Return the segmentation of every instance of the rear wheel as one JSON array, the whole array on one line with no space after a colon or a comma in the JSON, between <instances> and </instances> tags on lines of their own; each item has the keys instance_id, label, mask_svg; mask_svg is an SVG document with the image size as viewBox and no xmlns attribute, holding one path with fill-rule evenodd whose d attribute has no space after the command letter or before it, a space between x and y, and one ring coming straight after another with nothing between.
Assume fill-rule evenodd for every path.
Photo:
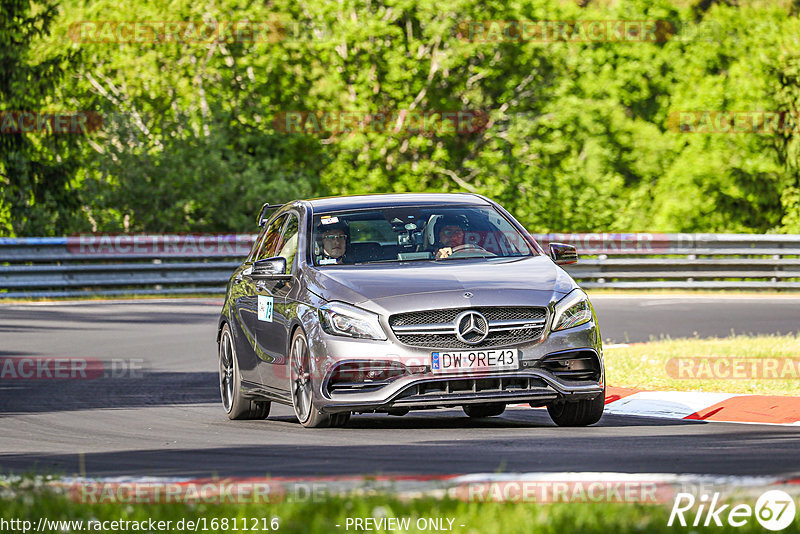
<instances>
[{"instance_id":1,"label":"rear wheel","mask_svg":"<svg viewBox=\"0 0 800 534\"><path fill-rule=\"evenodd\" d=\"M490 404L474 404L464 405L463 408L465 414L471 418L483 418L501 415L506 410L506 405L502 403L492 403Z\"/></svg>"},{"instance_id":2,"label":"rear wheel","mask_svg":"<svg viewBox=\"0 0 800 534\"><path fill-rule=\"evenodd\" d=\"M571 402L551 403L547 405L548 412L554 422L559 426L571 427L592 425L598 422L602 416L604 410L605 400L605 388L603 393L593 399Z\"/></svg>"},{"instance_id":3,"label":"rear wheel","mask_svg":"<svg viewBox=\"0 0 800 534\"><path fill-rule=\"evenodd\" d=\"M305 335L298 329L294 335L292 341L290 357L290 387L293 405L297 419L304 427L309 428L332 426L343 426L349 418L350 413L328 415L321 412L313 404L313 381L310 362L310 353ZM332 425L333 421L341 424Z\"/></svg>"},{"instance_id":4,"label":"rear wheel","mask_svg":"<svg viewBox=\"0 0 800 534\"><path fill-rule=\"evenodd\" d=\"M219 350L219 363L220 391L223 407L231 420L255 419L263 419L267 417L270 411L271 403L267 401L256 401L244 398L241 388L241 377L233 341L229 325L225 324L220 335Z\"/></svg>"}]
</instances>

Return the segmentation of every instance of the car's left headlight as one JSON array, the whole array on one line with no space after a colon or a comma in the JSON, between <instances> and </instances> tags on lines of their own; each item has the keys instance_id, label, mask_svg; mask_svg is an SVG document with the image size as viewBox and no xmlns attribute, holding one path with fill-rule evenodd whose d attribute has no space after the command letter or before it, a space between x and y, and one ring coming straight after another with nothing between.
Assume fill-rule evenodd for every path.
<instances>
[{"instance_id":1,"label":"car's left headlight","mask_svg":"<svg viewBox=\"0 0 800 534\"><path fill-rule=\"evenodd\" d=\"M552 330L554 331L566 329L584 324L592 320L592 309L587 295L581 289L575 289L555 305L555 313Z\"/></svg>"},{"instance_id":2,"label":"car's left headlight","mask_svg":"<svg viewBox=\"0 0 800 534\"><path fill-rule=\"evenodd\" d=\"M378 315L342 302L331 302L319 308L319 315L323 330L328 334L358 338L381 340L386 340L387 337L380 323Z\"/></svg>"}]
</instances>

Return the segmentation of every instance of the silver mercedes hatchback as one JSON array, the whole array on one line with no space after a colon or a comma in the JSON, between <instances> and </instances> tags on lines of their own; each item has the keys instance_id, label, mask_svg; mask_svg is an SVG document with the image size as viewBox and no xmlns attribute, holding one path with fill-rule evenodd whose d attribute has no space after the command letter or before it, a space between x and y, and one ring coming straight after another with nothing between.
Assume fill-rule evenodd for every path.
<instances>
[{"instance_id":1,"label":"silver mercedes hatchback","mask_svg":"<svg viewBox=\"0 0 800 534\"><path fill-rule=\"evenodd\" d=\"M390 194L299 200L281 206L265 205L257 217L261 230L248 256L231 276L217 329L221 402L230 419L267 418L272 401L292 406L300 423L305 427L345 426L353 414L379 412L402 416L411 411L461 406L467 416L477 418L501 415L508 404L546 407L553 421L560 426L584 426L598 422L603 413L605 388L601 338L594 310L586 294L559 265L578 261L574 246L550 243L548 254L508 212L487 197L468 194Z\"/></svg>"}]
</instances>

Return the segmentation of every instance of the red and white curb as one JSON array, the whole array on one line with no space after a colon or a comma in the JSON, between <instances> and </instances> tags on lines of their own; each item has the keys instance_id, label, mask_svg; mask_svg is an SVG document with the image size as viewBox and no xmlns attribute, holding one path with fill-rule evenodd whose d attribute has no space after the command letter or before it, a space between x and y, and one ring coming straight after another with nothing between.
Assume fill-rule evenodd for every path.
<instances>
[{"instance_id":1,"label":"red and white curb","mask_svg":"<svg viewBox=\"0 0 800 534\"><path fill-rule=\"evenodd\" d=\"M612 415L628 415L704 421L790 425L800 426L800 397L750 395L702 392L649 391L607 386L605 413Z\"/></svg>"}]
</instances>

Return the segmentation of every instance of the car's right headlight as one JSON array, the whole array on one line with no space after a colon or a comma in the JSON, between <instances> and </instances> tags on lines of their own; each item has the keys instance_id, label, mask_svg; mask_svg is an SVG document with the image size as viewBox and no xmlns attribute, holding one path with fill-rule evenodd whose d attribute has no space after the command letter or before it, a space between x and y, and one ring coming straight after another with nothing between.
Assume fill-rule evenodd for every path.
<instances>
[{"instance_id":1,"label":"car's right headlight","mask_svg":"<svg viewBox=\"0 0 800 534\"><path fill-rule=\"evenodd\" d=\"M379 340L386 340L387 337L380 323L378 315L354 306L340 302L331 302L319 308L319 315L323 330L327 333L333 335Z\"/></svg>"},{"instance_id":2,"label":"car's right headlight","mask_svg":"<svg viewBox=\"0 0 800 534\"><path fill-rule=\"evenodd\" d=\"M587 295L581 289L575 289L565 297L555 304L555 313L552 330L554 331L566 329L584 324L592 320L592 309Z\"/></svg>"}]
</instances>

